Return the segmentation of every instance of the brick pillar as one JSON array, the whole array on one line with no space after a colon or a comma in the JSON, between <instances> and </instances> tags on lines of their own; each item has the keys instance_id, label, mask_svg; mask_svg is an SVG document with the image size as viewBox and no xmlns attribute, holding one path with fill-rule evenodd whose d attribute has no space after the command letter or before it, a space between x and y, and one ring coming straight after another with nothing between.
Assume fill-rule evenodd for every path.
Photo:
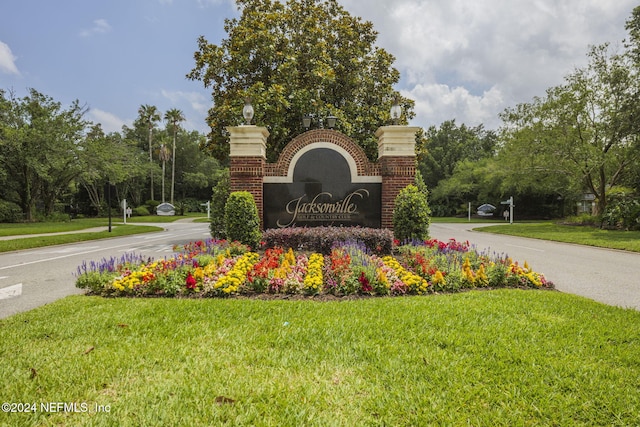
<instances>
[{"instance_id":1,"label":"brick pillar","mask_svg":"<svg viewBox=\"0 0 640 427\"><path fill-rule=\"evenodd\" d=\"M263 178L265 173L266 153L266 140L269 134L267 128L250 125L244 125L242 126L226 128L230 135L230 191L247 191L253 195L256 203L261 224L261 229L263 226Z\"/></svg>"},{"instance_id":2,"label":"brick pillar","mask_svg":"<svg viewBox=\"0 0 640 427\"><path fill-rule=\"evenodd\" d=\"M382 218L381 222L382 228L393 229L393 213L395 200L400 191L408 185L414 183L416 166L415 139L416 134L420 128L394 125L381 127L376 131L375 135L378 139L378 156L382 177Z\"/></svg>"}]
</instances>

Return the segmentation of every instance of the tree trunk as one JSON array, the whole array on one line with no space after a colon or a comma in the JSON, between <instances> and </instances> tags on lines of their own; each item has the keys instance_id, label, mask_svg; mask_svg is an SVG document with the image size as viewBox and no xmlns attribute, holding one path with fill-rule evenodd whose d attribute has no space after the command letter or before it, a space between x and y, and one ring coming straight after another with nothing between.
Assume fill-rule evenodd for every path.
<instances>
[{"instance_id":1,"label":"tree trunk","mask_svg":"<svg viewBox=\"0 0 640 427\"><path fill-rule=\"evenodd\" d=\"M151 122L149 122L149 148L150 164L152 165L153 161L152 156L152 129ZM154 201L154 187L153 172L153 168L149 168L151 169L150 174L150 199Z\"/></svg>"},{"instance_id":2,"label":"tree trunk","mask_svg":"<svg viewBox=\"0 0 640 427\"><path fill-rule=\"evenodd\" d=\"M176 144L176 140L175 123L174 125L173 146L172 151L173 149L172 158L172 167L171 188L171 193L170 197L172 206L174 203L174 194L175 172L175 164Z\"/></svg>"}]
</instances>

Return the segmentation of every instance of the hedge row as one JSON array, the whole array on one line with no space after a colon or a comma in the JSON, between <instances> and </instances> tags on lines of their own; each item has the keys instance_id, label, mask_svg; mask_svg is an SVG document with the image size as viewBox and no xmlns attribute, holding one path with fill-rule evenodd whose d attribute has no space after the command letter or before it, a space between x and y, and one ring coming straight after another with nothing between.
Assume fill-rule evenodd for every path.
<instances>
[{"instance_id":1,"label":"hedge row","mask_svg":"<svg viewBox=\"0 0 640 427\"><path fill-rule=\"evenodd\" d=\"M336 243L354 241L364 244L372 253L384 255L392 252L394 235L392 231L385 229L379 229L359 227L324 227L302 228L269 229L263 232L262 241L264 248L292 248L299 251L319 252L325 255L329 254Z\"/></svg>"}]
</instances>

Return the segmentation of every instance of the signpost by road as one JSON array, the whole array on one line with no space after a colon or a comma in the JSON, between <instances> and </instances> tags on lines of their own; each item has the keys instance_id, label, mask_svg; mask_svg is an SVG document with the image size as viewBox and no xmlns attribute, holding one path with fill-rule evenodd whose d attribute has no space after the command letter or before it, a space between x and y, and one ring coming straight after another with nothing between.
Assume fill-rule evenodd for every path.
<instances>
[{"instance_id":1,"label":"signpost by road","mask_svg":"<svg viewBox=\"0 0 640 427\"><path fill-rule=\"evenodd\" d=\"M208 202L201 204L201 206L206 206L207 210L207 219L210 219L210 214L211 210L210 201L206 201Z\"/></svg>"},{"instance_id":2,"label":"signpost by road","mask_svg":"<svg viewBox=\"0 0 640 427\"><path fill-rule=\"evenodd\" d=\"M513 211L515 206L513 202L513 196L511 196L508 200L504 201L501 202L501 205L509 205L508 217L510 224L513 224L513 219L514 213Z\"/></svg>"}]
</instances>

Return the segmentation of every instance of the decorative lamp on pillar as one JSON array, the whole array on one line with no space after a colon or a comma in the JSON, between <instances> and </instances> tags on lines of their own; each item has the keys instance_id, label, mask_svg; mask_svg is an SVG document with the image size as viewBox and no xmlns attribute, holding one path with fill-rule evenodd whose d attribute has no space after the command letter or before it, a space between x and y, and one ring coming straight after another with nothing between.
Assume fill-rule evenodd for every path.
<instances>
[{"instance_id":1,"label":"decorative lamp on pillar","mask_svg":"<svg viewBox=\"0 0 640 427\"><path fill-rule=\"evenodd\" d=\"M254 110L251 103L251 99L247 97L246 99L245 97L245 103L242 111L244 119L245 119L245 125L250 125L252 119L254 115Z\"/></svg>"},{"instance_id":2,"label":"decorative lamp on pillar","mask_svg":"<svg viewBox=\"0 0 640 427\"><path fill-rule=\"evenodd\" d=\"M338 118L332 115L329 115L326 119L327 123L327 127L330 129L334 129L336 125L337 119Z\"/></svg>"},{"instance_id":3,"label":"decorative lamp on pillar","mask_svg":"<svg viewBox=\"0 0 640 427\"><path fill-rule=\"evenodd\" d=\"M308 130L309 129L311 125L312 119L311 115L308 115L308 114L304 116L302 120L303 126L304 128Z\"/></svg>"},{"instance_id":4,"label":"decorative lamp on pillar","mask_svg":"<svg viewBox=\"0 0 640 427\"><path fill-rule=\"evenodd\" d=\"M398 125L402 112L402 108L399 104L399 102L398 97L396 97L390 111L390 115L392 120L393 125Z\"/></svg>"}]
</instances>

